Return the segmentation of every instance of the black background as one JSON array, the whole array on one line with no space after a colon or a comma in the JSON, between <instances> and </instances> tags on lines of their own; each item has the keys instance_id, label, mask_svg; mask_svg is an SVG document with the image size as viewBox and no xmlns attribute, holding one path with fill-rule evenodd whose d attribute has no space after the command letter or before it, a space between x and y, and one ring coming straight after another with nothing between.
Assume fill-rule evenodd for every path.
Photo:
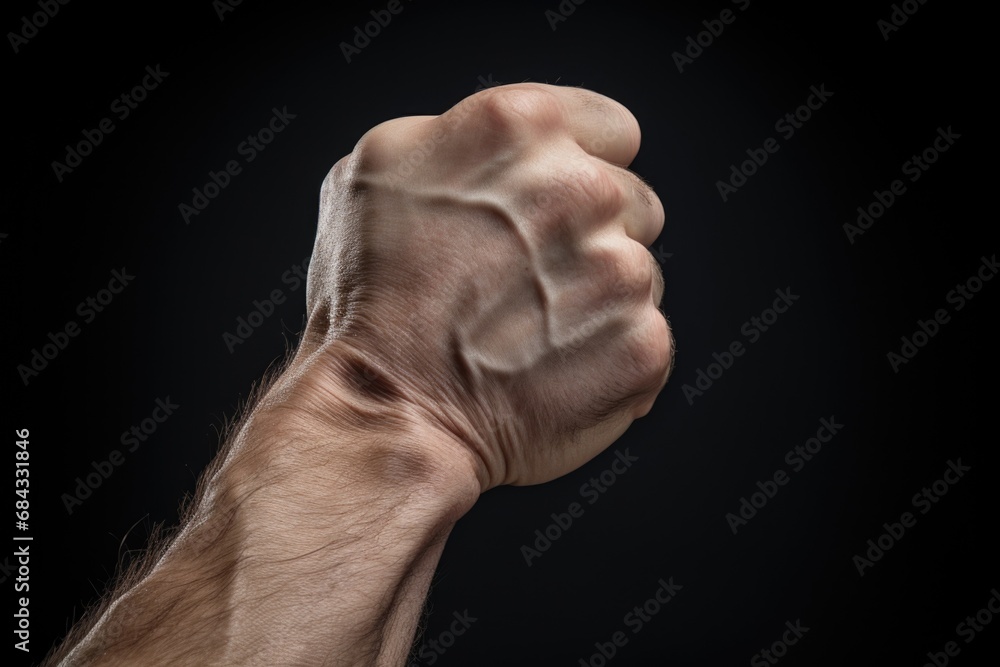
<instances>
[{"instance_id":1,"label":"black background","mask_svg":"<svg viewBox=\"0 0 1000 667\"><path fill-rule=\"evenodd\" d=\"M577 665L621 629L629 638L608 665L744 665L798 619L810 630L780 664L921 665L953 639L962 648L953 665L995 664L1000 638L997 619L966 645L955 625L980 610L998 585L994 322L1000 285L992 280L958 312L945 296L996 252L992 128L972 110L989 105L995 82L985 54L992 27L982 10L927 1L886 41L876 23L894 11L890 3L869 3L864 9L821 3L791 8L753 0L745 11L728 2L642 3L589 0L553 28L545 14L558 2L455 4L416 1L405 7L349 64L338 46L387 3L243 3L220 19L212 4L69 3L7 60L7 178L0 254L5 290L3 341L8 393L4 417L12 466L14 428L30 428L31 662L36 664L159 522L170 522L218 443L217 433L270 363L281 357L303 324L304 288L292 291L281 275L311 253L320 184L327 171L369 127L395 116L441 112L485 83L532 81L584 86L620 100L643 126L643 146L632 168L655 186L669 217L658 247L667 282L664 304L679 343L676 372L651 413L588 466L545 486L491 490L456 527L437 571L423 641L438 638L458 610L478 619L435 663L441 665ZM845 427L734 536L725 518L801 444L831 415ZM861 577L852 560L958 457L972 470ZM119 444L119 437L168 395L180 408L70 515L61 499ZM237 150L283 106L296 118L188 225L177 211ZM170 75L72 172L58 182L51 165L108 115L111 103L157 64ZM26 386L17 372L76 312L122 266L136 279ZM639 460L529 567L521 553L580 493L625 448ZM221 336L278 287L290 298L231 354ZM771 135L782 148L724 203L715 185ZM940 307L952 318L897 374L885 358ZM853 245L842 227L899 177L908 189ZM737 17L681 74L670 56L728 6ZM691 405L681 389L736 339L747 351ZM661 576L684 587L637 635L623 625L623 615L655 594ZM949 126L961 136L916 183L901 174L901 165ZM822 84L834 94L792 138L780 138L773 126ZM740 327L771 304L779 287L801 298L751 345ZM18 1L4 10L4 32L16 30L37 5ZM13 573L6 558L0 578L13 600Z\"/></svg>"}]
</instances>

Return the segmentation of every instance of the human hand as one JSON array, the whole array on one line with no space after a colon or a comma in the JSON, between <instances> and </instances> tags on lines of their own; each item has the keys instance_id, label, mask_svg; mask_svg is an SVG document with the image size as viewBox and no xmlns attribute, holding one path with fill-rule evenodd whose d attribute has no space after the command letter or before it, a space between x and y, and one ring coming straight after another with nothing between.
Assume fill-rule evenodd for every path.
<instances>
[{"instance_id":1,"label":"human hand","mask_svg":"<svg viewBox=\"0 0 1000 667\"><path fill-rule=\"evenodd\" d=\"M404 405L406 413L432 427L457 448L473 454L482 491L501 484L532 484L554 479L582 465L617 439L634 419L647 413L670 372L673 347L668 323L659 309L664 278L647 248L661 232L665 215L660 201L643 181L626 169L638 150L640 135L635 117L619 103L587 90L536 84L520 84L487 89L470 96L442 115L400 118L375 126L329 174L323 185L318 233L308 280L306 340L325 348L331 361L380 389L371 396Z\"/></svg>"}]
</instances>

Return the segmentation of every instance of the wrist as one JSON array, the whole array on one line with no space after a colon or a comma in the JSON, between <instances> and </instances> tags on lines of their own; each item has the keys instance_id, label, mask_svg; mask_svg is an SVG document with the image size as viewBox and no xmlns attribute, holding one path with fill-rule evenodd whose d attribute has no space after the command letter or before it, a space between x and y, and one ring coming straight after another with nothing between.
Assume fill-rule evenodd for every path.
<instances>
[{"instance_id":1,"label":"wrist","mask_svg":"<svg viewBox=\"0 0 1000 667\"><path fill-rule=\"evenodd\" d=\"M333 616L350 617L340 636L329 638L344 655L377 657L371 664L400 664L409 644L384 645L360 632L382 623L393 631L380 636L411 637L437 561L453 525L476 502L480 489L475 458L466 448L421 416L416 408L385 381L367 373L368 386L358 382L359 361L347 352L327 350L294 360L250 414L209 483L205 498L191 523L196 527L176 542L174 555L200 573L220 557L233 558L229 591L250 591L256 602L230 612L229 625L243 629L226 649L223 663L237 663L265 655L276 664L335 650L334 646L308 646L308 628Z\"/></svg>"},{"instance_id":2,"label":"wrist","mask_svg":"<svg viewBox=\"0 0 1000 667\"><path fill-rule=\"evenodd\" d=\"M343 471L367 486L406 489L418 499L452 507L455 520L469 510L488 485L485 465L475 449L448 426L441 404L429 405L412 388L360 350L341 341L331 341L309 353L297 355L255 408L236 443L252 458L264 457L267 467L276 470L313 470L317 479L290 479L298 486L309 485L323 476L325 470L340 475Z\"/></svg>"}]
</instances>

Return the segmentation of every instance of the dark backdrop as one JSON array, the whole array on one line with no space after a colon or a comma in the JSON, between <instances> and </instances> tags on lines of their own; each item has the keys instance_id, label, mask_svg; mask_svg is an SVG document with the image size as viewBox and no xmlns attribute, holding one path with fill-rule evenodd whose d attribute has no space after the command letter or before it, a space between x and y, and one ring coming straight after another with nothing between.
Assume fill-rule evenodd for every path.
<instances>
[{"instance_id":1,"label":"dark backdrop","mask_svg":"<svg viewBox=\"0 0 1000 667\"><path fill-rule=\"evenodd\" d=\"M35 3L18 1L3 11L7 41L7 177L0 254L5 288L6 446L14 468L14 429L30 429L30 522L30 550L30 656L14 651L24 664L37 662L160 522L170 522L217 445L217 433L267 367L293 343L303 323L304 290L293 277L311 251L320 182L367 128L399 115L438 113L486 84L532 81L584 86L624 102L643 125L643 146L633 168L653 183L669 214L655 247L667 280L665 304L679 344L675 374L650 414L586 467L543 487L494 489L458 524L441 561L415 658L420 665L770 665L762 650L786 665L923 665L953 641L953 665L988 665L998 655L1000 624L958 625L985 608L997 586L995 320L1000 280L984 281L996 251L991 126L974 116L996 87L985 53L994 26L982 10L942 2L778 7L772 3L563 1L470 3L408 2L347 62L343 49L387 3L244 2L228 11L208 0L188 5L72 2L47 19ZM180 209L231 159L242 169L187 224ZM277 288L286 299L242 343L223 339ZM153 414L157 399L179 406L144 440L123 448L120 435ZM267 125L277 109L288 124L250 163L241 142ZM826 98L793 133L774 123L810 99L812 85ZM67 154L105 119L115 126L79 162ZM611 468L617 451L636 460L609 486L582 486ZM672 579L675 596L639 624L634 613ZM807 461L792 450L811 445L824 420L843 426ZM753 174L723 199L718 182L733 178L731 164ZM13 602L15 577L12 540L0 577ZM949 133L925 170L904 164ZM859 206L881 215L858 234L843 227L857 220ZM455 612L477 620L458 638L446 634ZM584 510L567 529L552 524L576 501ZM134 109L113 102L146 79ZM776 289L798 297L775 321ZM119 293L104 292L115 271L133 276ZM111 296L100 312L77 304ZM673 52L695 55L679 69ZM894 366L888 353L916 355ZM927 486L935 501L912 498ZM739 340L742 356L723 354ZM760 151L771 136L778 152Z\"/></svg>"}]
</instances>

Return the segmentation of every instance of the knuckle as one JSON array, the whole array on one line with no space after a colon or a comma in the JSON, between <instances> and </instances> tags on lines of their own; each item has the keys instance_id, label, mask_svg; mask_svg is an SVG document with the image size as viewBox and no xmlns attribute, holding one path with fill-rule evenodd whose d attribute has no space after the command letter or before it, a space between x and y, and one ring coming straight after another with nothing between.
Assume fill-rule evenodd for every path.
<instances>
[{"instance_id":1,"label":"knuckle","mask_svg":"<svg viewBox=\"0 0 1000 667\"><path fill-rule=\"evenodd\" d=\"M353 148L351 156L358 171L365 173L380 171L388 166L391 152L383 124L371 129L362 136Z\"/></svg>"},{"instance_id":2,"label":"knuckle","mask_svg":"<svg viewBox=\"0 0 1000 667\"><path fill-rule=\"evenodd\" d=\"M322 183L320 190L320 226L317 239L317 244L324 238L327 231L339 227L342 220L337 212L342 210L347 200L358 191L358 176L353 153L342 158L329 170Z\"/></svg>"},{"instance_id":3,"label":"knuckle","mask_svg":"<svg viewBox=\"0 0 1000 667\"><path fill-rule=\"evenodd\" d=\"M608 295L609 300L620 301L632 301L640 299L645 289L644 282L640 274L631 263L621 257L615 266L615 271L609 284Z\"/></svg>"},{"instance_id":4,"label":"knuckle","mask_svg":"<svg viewBox=\"0 0 1000 667\"><path fill-rule=\"evenodd\" d=\"M481 91L467 101L476 105L478 120L487 131L512 135L535 129L548 129L560 120L559 104L552 94L540 88L529 86L502 86Z\"/></svg>"},{"instance_id":5,"label":"knuckle","mask_svg":"<svg viewBox=\"0 0 1000 667\"><path fill-rule=\"evenodd\" d=\"M647 265L636 263L633 252L617 247L604 247L583 252L581 263L576 271L579 276L584 276L578 286L580 296L588 306L588 310L593 318L601 320L611 319L621 322L633 317L630 313L636 312L636 304L649 299L650 277Z\"/></svg>"},{"instance_id":6,"label":"knuckle","mask_svg":"<svg viewBox=\"0 0 1000 667\"><path fill-rule=\"evenodd\" d=\"M584 195L599 196L610 186L608 174L591 160L580 160L564 173L562 177L570 187Z\"/></svg>"},{"instance_id":7,"label":"knuckle","mask_svg":"<svg viewBox=\"0 0 1000 667\"><path fill-rule=\"evenodd\" d=\"M618 248L606 253L604 257L598 259L599 269L607 282L606 299L620 301L634 301L648 298L651 283L650 262L631 247L624 249Z\"/></svg>"},{"instance_id":8,"label":"knuckle","mask_svg":"<svg viewBox=\"0 0 1000 667\"><path fill-rule=\"evenodd\" d=\"M580 159L570 164L544 169L534 181L542 185L531 188L534 192L527 209L528 216L544 225L551 223L562 225L588 221L603 221L616 215L625 207L627 196L621 183L608 170L588 159Z\"/></svg>"},{"instance_id":9,"label":"knuckle","mask_svg":"<svg viewBox=\"0 0 1000 667\"><path fill-rule=\"evenodd\" d=\"M321 193L327 193L337 188L347 177L348 169L348 165L352 156L348 154L336 162L327 173L321 185Z\"/></svg>"},{"instance_id":10,"label":"knuckle","mask_svg":"<svg viewBox=\"0 0 1000 667\"><path fill-rule=\"evenodd\" d=\"M350 171L353 176L362 177L376 174L391 183L409 178L430 163L439 165L441 160L435 155L447 138L447 130L437 118L431 121L415 120L409 117L400 117L377 125L364 134L355 145L350 156Z\"/></svg>"},{"instance_id":11,"label":"knuckle","mask_svg":"<svg viewBox=\"0 0 1000 667\"><path fill-rule=\"evenodd\" d=\"M563 176L565 183L576 199L578 206L600 218L610 217L618 213L626 204L626 194L620 181L612 176L608 170L592 160L586 160L577 165Z\"/></svg>"}]
</instances>

